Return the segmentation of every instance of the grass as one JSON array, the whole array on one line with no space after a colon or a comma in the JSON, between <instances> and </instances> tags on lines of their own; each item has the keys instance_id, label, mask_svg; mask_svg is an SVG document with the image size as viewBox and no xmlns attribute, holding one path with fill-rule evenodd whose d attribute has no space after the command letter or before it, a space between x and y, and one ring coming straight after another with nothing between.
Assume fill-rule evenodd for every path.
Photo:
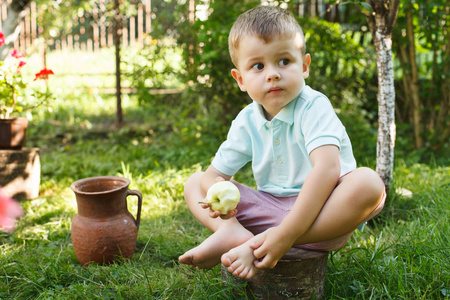
<instances>
[{"instance_id":1,"label":"grass","mask_svg":"<svg viewBox=\"0 0 450 300\"><path fill-rule=\"evenodd\" d=\"M91 93L81 86L76 91L60 93L52 105L52 112L41 110L36 113L31 123L28 145L40 147L41 151L42 178L39 198L20 202L25 212L13 234L0 233L0 299L230 299L230 289L243 290L238 286L224 286L218 266L211 270L196 270L178 263L177 256L198 244L210 234L192 217L183 201L182 193L185 181L190 174L207 166L226 133L212 117L202 117L195 114L195 110L181 103L177 97L156 98L145 106L138 106L134 96L124 97L124 109L127 126L118 130L114 128L114 99L109 96ZM327 299L446 299L450 298L449 233L449 174L448 159L442 158L420 163L413 154L408 157L397 157L394 173L396 187L411 190L412 197L392 193L383 212L361 232L356 232L344 248L330 254L327 270L326 285ZM132 182L130 187L143 193L144 201L136 251L132 259L108 266L82 267L78 262L71 243L70 232L71 221L77 212L76 201L69 184L78 179L102 175L117 175L129 178ZM250 171L246 169L236 179L252 184ZM130 213L135 214L137 201L131 196L128 202ZM372 154L367 154L369 162L373 161Z\"/></svg>"},{"instance_id":2,"label":"grass","mask_svg":"<svg viewBox=\"0 0 450 300\"><path fill-rule=\"evenodd\" d=\"M449 230L449 168L440 166L420 164L407 165L402 161L396 167L395 177L397 183L414 192L410 199L393 194L382 214L371 227L368 233L356 233L346 248L342 249L331 256L330 272L327 280L329 291L339 290L337 299L355 298L360 299L449 299L449 263L447 258L450 253L448 248L449 242L448 234Z\"/></svg>"}]
</instances>

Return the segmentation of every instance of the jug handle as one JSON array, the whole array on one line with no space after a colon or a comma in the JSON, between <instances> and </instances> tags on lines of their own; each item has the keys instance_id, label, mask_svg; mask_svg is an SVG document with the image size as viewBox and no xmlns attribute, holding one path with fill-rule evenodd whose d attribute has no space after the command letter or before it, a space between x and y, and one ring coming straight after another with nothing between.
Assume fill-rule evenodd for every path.
<instances>
[{"instance_id":1,"label":"jug handle","mask_svg":"<svg viewBox=\"0 0 450 300\"><path fill-rule=\"evenodd\" d=\"M140 191L134 190L128 190L127 192L127 196L132 195L134 195L138 197L138 208L137 215L135 221L136 226L139 228L140 222L141 213L142 203L142 195Z\"/></svg>"}]
</instances>

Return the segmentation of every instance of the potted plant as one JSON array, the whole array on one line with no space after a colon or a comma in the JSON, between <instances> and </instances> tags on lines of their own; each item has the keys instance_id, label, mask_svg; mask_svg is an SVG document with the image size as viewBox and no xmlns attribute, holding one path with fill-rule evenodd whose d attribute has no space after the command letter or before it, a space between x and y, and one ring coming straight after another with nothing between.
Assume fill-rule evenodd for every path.
<instances>
[{"instance_id":1,"label":"potted plant","mask_svg":"<svg viewBox=\"0 0 450 300\"><path fill-rule=\"evenodd\" d=\"M23 112L34 108L46 102L51 96L48 86L44 92L32 89L27 89L27 83L23 80L22 73L22 68L26 63L24 59L25 55L19 51L13 50L4 61L0 61L0 149L21 149L25 141L28 124L28 118L17 116ZM52 70L44 69L37 73L34 81L38 79L48 79L48 75L54 74ZM0 32L0 48L5 42L3 33Z\"/></svg>"}]
</instances>

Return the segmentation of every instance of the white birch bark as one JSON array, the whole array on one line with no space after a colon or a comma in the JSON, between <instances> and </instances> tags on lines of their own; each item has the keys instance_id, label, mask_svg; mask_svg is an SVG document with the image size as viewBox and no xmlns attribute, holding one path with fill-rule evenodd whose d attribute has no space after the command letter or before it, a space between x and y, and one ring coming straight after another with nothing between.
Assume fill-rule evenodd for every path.
<instances>
[{"instance_id":1,"label":"white birch bark","mask_svg":"<svg viewBox=\"0 0 450 300\"><path fill-rule=\"evenodd\" d=\"M393 175L394 159L394 150L396 134L395 113L395 95L392 50L392 42L391 33L397 17L400 0L366 0L374 11L366 15L373 35L377 56L378 84L378 118L377 155L377 165L376 170L382 179L386 186L386 191L390 190Z\"/></svg>"},{"instance_id":2,"label":"white birch bark","mask_svg":"<svg viewBox=\"0 0 450 300\"><path fill-rule=\"evenodd\" d=\"M393 174L394 160L394 150L396 134L395 113L395 95L392 52L392 43L391 36L382 33L381 30L377 30L375 40L377 52L378 86L379 84L378 95L378 120L377 155L377 163L376 170L386 185L389 190Z\"/></svg>"}]
</instances>

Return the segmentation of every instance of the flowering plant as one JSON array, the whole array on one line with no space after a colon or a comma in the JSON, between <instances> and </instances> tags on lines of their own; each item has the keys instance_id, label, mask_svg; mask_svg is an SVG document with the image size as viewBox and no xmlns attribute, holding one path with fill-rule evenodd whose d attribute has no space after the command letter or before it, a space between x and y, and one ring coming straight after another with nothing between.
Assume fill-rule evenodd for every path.
<instances>
[{"instance_id":1,"label":"flowering plant","mask_svg":"<svg viewBox=\"0 0 450 300\"><path fill-rule=\"evenodd\" d=\"M0 118L9 118L10 114L16 112L20 112L34 108L46 102L51 96L47 85L45 92L36 89L30 90L26 89L27 85L23 79L21 70L26 63L24 54L17 50L13 50L4 61L0 61ZM37 73L34 81L41 79L47 80L49 75L54 74L52 70L51 70L45 68L38 73ZM4 34L0 31L0 48L5 42Z\"/></svg>"}]
</instances>

